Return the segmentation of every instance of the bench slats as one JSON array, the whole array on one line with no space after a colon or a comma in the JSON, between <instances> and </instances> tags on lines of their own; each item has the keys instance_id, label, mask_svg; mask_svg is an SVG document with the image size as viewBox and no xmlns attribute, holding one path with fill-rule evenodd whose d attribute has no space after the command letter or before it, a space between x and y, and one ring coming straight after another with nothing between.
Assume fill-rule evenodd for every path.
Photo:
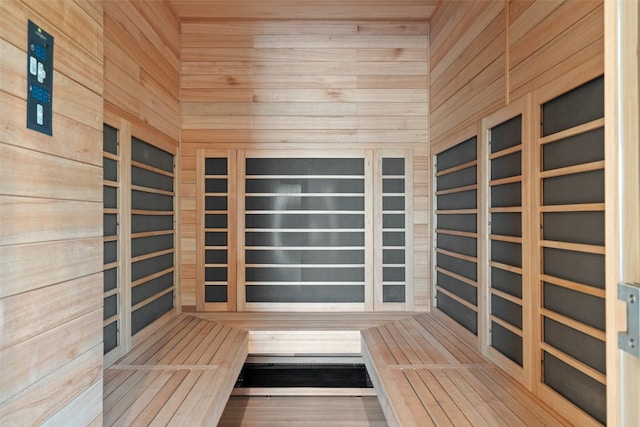
<instances>
[{"instance_id":1,"label":"bench slats","mask_svg":"<svg viewBox=\"0 0 640 427\"><path fill-rule=\"evenodd\" d=\"M336 316L339 320L329 331L360 329L362 355L389 426L517 426L536 425L556 426L570 425L558 415L551 411L516 381L509 378L451 330L451 326L428 313L408 314L389 319L379 314L370 318L365 314L345 314ZM239 312L235 317L227 314L224 321L184 314L179 315L137 345L132 351L106 370L104 376L104 426L126 425L216 425L221 417L236 380L248 354L250 330L258 324L256 314L249 314L249 323L243 320ZM290 319L284 312L266 321L271 329L266 329L264 324L256 329L262 331L297 331L293 323L300 323L308 332L332 325L327 317L319 324L302 321L301 314L293 314Z\"/></svg>"}]
</instances>

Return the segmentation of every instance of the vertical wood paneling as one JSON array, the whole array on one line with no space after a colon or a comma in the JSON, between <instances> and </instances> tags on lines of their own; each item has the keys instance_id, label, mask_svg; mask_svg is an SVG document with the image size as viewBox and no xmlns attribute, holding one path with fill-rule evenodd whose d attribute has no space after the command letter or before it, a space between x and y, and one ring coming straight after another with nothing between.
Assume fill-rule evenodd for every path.
<instances>
[{"instance_id":1,"label":"vertical wood paneling","mask_svg":"<svg viewBox=\"0 0 640 427\"><path fill-rule=\"evenodd\" d=\"M386 148L415 150L413 154L424 158L428 152L428 48L428 24L423 22L281 21L232 21L207 22L185 21L181 27L181 111L182 115L181 242L184 246L181 269L181 296L183 305L194 306L196 302L195 246L195 158L197 150L210 148L333 149L342 148L355 149ZM422 192L414 191L414 221L423 225L428 219L428 194L425 190L428 162L424 161L415 171L415 186L421 186ZM426 293L428 274L425 267L417 271L415 286ZM414 257L422 262L428 258L426 244L415 248ZM416 227L414 245L420 245L422 228Z\"/></svg>"},{"instance_id":2,"label":"vertical wood paneling","mask_svg":"<svg viewBox=\"0 0 640 427\"><path fill-rule=\"evenodd\" d=\"M0 132L0 211L2 215L0 231L0 336L0 419L8 425L29 423L44 424L53 420L58 425L101 419L102 405L101 371L102 367L102 278L100 265L102 261L102 228L101 209L102 191L101 134L102 112L102 36L101 3L55 1L11 2L0 5L0 42L2 70L0 74L0 98L2 125ZM55 37L53 104L53 137L25 129L26 96L27 24L29 18ZM84 403L80 419L71 409L80 401Z\"/></svg>"}]
</instances>

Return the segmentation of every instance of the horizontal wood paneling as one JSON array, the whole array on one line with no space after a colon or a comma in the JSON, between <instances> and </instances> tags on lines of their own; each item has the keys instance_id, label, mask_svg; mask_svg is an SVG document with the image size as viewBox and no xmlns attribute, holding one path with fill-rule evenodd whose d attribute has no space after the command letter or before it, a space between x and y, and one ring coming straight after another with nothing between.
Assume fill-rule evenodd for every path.
<instances>
[{"instance_id":1,"label":"horizontal wood paneling","mask_svg":"<svg viewBox=\"0 0 640 427\"><path fill-rule=\"evenodd\" d=\"M431 140L434 145L453 130L463 128L477 121L488 113L505 104L505 35L504 2L494 1L492 2L444 2L435 15L447 13L447 19L439 26L433 23L431 31L431 109Z\"/></svg>"},{"instance_id":2,"label":"horizontal wood paneling","mask_svg":"<svg viewBox=\"0 0 640 427\"><path fill-rule=\"evenodd\" d=\"M0 350L8 348L66 323L70 321L100 308L102 291L95 283L101 281L101 273L65 282L52 288L47 287L28 292L16 294L0 300L0 310L3 314L2 322L3 333L0 339ZM51 314L42 317L42 312ZM63 305L65 310L59 310Z\"/></svg>"},{"instance_id":3,"label":"horizontal wood paneling","mask_svg":"<svg viewBox=\"0 0 640 427\"><path fill-rule=\"evenodd\" d=\"M104 96L105 104L108 108L115 107L127 113L140 124L162 132L177 144L180 132L179 83L180 78L179 43L179 22L167 4L149 1L139 2L105 2L104 9L105 40L104 47L105 64L104 79Z\"/></svg>"},{"instance_id":4,"label":"horizontal wood paneling","mask_svg":"<svg viewBox=\"0 0 640 427\"><path fill-rule=\"evenodd\" d=\"M94 310L89 313L73 320L63 327L53 328L31 339L0 351L0 359L3 363L0 367L0 374L2 378L2 391L5 396L11 396L25 389L33 381L38 381L54 372L67 361L67 354L81 354L100 344L103 339L95 334L95 325L99 325L102 320L102 314L100 310ZM64 348L64 353L58 350Z\"/></svg>"},{"instance_id":5,"label":"horizontal wood paneling","mask_svg":"<svg viewBox=\"0 0 640 427\"><path fill-rule=\"evenodd\" d=\"M420 19L426 21L431 15L438 4L438 0L404 0L400 1L380 0L345 0L338 2L332 0L310 1L275 0L266 3L260 0L243 0L239 1L219 0L171 0L170 2L179 16L184 19L247 19L251 20L272 19L300 19L337 20L370 19L393 20Z\"/></svg>"},{"instance_id":6,"label":"horizontal wood paneling","mask_svg":"<svg viewBox=\"0 0 640 427\"><path fill-rule=\"evenodd\" d=\"M444 2L432 16L430 34L430 48L431 140L434 145L440 144L458 131L514 100L577 68L583 68L595 77L604 70L603 36L604 32L603 2L599 0L549 1L545 0L523 1L506 0L486 2Z\"/></svg>"},{"instance_id":7,"label":"horizontal wood paneling","mask_svg":"<svg viewBox=\"0 0 640 427\"><path fill-rule=\"evenodd\" d=\"M100 272L102 261L102 162L101 157L103 44L102 3L59 1L3 2L0 17L0 102L2 121L0 132L0 207L3 216L0 231L0 326L0 365L1 369L0 418L5 425L18 425L27 422L40 425L65 425L100 421L102 409L102 276ZM26 103L27 22L28 18L54 36L55 62L53 77L53 137L25 129Z\"/></svg>"},{"instance_id":8,"label":"horizontal wood paneling","mask_svg":"<svg viewBox=\"0 0 640 427\"><path fill-rule=\"evenodd\" d=\"M102 395L102 390L96 389L94 385L102 381L102 343L88 351L75 357L73 361L62 366L57 370L40 381L34 383L19 393L9 398L0 405L0 418L8 425L21 425L26 419L37 425L46 423L50 417L65 410L67 404L72 404L74 399L91 386L96 395ZM84 408L99 417L102 411L102 400L93 399L94 407ZM75 420L74 416L65 411L71 417L66 419L63 424L73 424Z\"/></svg>"},{"instance_id":9,"label":"horizontal wood paneling","mask_svg":"<svg viewBox=\"0 0 640 427\"><path fill-rule=\"evenodd\" d=\"M0 208L2 212L3 228L7 227L7 233L2 233L0 244L18 244L57 240L69 238L99 237L102 224L97 215L100 207L97 203L76 201L56 200L40 198L31 198L0 195Z\"/></svg>"},{"instance_id":10,"label":"horizontal wood paneling","mask_svg":"<svg viewBox=\"0 0 640 427\"><path fill-rule=\"evenodd\" d=\"M5 70L5 60L10 60L3 51L3 60L1 65L3 69L2 90L10 91L10 88L19 92L21 97L26 98L26 92L22 83L26 78L26 69L25 65L26 58L27 32L24 27L28 19L38 23L50 22L47 30L54 27L58 30L55 34L51 33L55 38L55 70L72 80L87 88L96 95L100 95L102 88L102 38L94 38L93 35L102 32L102 21L97 21L79 5L62 0L48 1L41 0L33 2L13 1L10 7L4 7L0 22L2 30L2 39L20 50L24 58L19 68L9 67ZM24 76L17 87L10 84L5 86L6 71ZM58 92L55 93L56 100L58 100Z\"/></svg>"},{"instance_id":11,"label":"horizontal wood paneling","mask_svg":"<svg viewBox=\"0 0 640 427\"><path fill-rule=\"evenodd\" d=\"M431 101L430 110L432 154L436 154L452 145L464 134L477 134L479 121L497 112L506 105L514 106L518 100L527 100L528 94L535 93L543 87L553 88L559 94L602 74L604 70L604 18L602 1L498 0L489 2L443 2L431 19L430 87ZM536 360L532 365L540 367L540 351L526 351L533 346L537 339L535 331L525 331L524 351ZM519 240L486 234L486 219L481 216L478 221L479 233L485 241L515 242ZM523 203L540 204L532 193L536 186L523 184L522 195ZM540 397L546 397L540 389L540 375L536 375L530 368L527 375ZM524 311L524 324L538 325L531 310ZM533 306L538 297L530 293L523 295L523 303ZM531 248L535 243L523 233L522 248ZM533 174L533 161L523 165L523 173ZM526 261L522 268L516 267L513 271L530 275ZM540 233L535 224L527 232L531 237ZM488 248L484 248L485 254L479 254L484 268L489 268L485 262ZM483 274L479 285L484 292L487 275ZM507 329L508 324L491 317L493 321ZM525 156L534 153L533 148L524 147ZM489 313L480 313L485 322L489 321ZM507 212L510 208L499 207L495 212ZM594 249L586 246L572 246L573 249ZM524 133L533 132L533 121ZM576 411L568 409L567 416L573 417ZM487 347L481 338L479 344L485 351ZM503 262L492 264L501 268L506 267ZM507 297L493 289L494 296ZM483 201L485 191L480 189L480 197ZM506 181L496 180L491 183L495 185ZM531 280L522 286L532 287ZM523 258L533 249L523 252ZM567 206L571 211L578 210L572 206ZM529 114L536 124L535 115ZM560 210L556 205L553 212Z\"/></svg>"},{"instance_id":12,"label":"horizontal wood paneling","mask_svg":"<svg viewBox=\"0 0 640 427\"><path fill-rule=\"evenodd\" d=\"M332 149L347 144L352 148L407 148L417 150L414 154L426 155L429 136L428 40L428 24L423 21L396 22L384 21L323 21L321 14L312 21L184 21L181 27L181 112L182 116L181 243L188 251L182 252L181 277L182 304L195 305L195 150L209 148ZM422 191L414 216L421 224L428 220L428 194ZM422 270L416 285L426 290L427 274ZM416 178L426 174L427 161L414 170ZM415 259L428 259L425 248L415 253ZM279 4L269 4L275 11ZM333 4L336 9L348 6ZM248 9L257 5L245 4Z\"/></svg>"},{"instance_id":13,"label":"horizontal wood paneling","mask_svg":"<svg viewBox=\"0 0 640 427\"><path fill-rule=\"evenodd\" d=\"M515 99L544 85L580 66L593 60L598 60L601 74L604 70L604 4L600 1L574 1L565 3L543 18L539 23L520 38L510 40L509 53L510 57L509 70L509 97ZM536 21L538 10L528 10L519 18ZM518 29L519 21L509 26L509 34Z\"/></svg>"}]
</instances>

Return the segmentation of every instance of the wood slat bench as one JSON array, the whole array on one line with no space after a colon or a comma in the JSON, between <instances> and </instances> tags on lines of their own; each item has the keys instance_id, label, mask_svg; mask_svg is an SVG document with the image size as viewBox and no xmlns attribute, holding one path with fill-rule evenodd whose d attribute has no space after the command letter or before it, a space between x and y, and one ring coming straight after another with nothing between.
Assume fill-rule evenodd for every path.
<instances>
[{"instance_id":1,"label":"wood slat bench","mask_svg":"<svg viewBox=\"0 0 640 427\"><path fill-rule=\"evenodd\" d=\"M389 426L561 426L570 424L546 407L522 386L509 378L430 314L419 314L410 319L396 321L362 331L362 354Z\"/></svg>"},{"instance_id":2,"label":"wood slat bench","mask_svg":"<svg viewBox=\"0 0 640 427\"><path fill-rule=\"evenodd\" d=\"M145 425L160 426L171 425L182 426L217 425L236 380L248 354L248 333L244 330L182 314L178 316L106 370L104 376L104 426Z\"/></svg>"},{"instance_id":3,"label":"wood slat bench","mask_svg":"<svg viewBox=\"0 0 640 427\"><path fill-rule=\"evenodd\" d=\"M281 333L306 331L311 340L314 331L356 332L360 334L360 350L389 426L559 426L571 425L545 406L523 387L485 359L435 316L428 314L404 313L386 317L379 314L334 314L309 314L307 318L299 314L263 314L261 323L259 314L237 313L233 316L226 314L222 320L214 314L178 315L104 372L104 425L173 425L177 426L216 425L223 412L240 371L248 355L253 332L260 343L268 339L260 335L269 331ZM353 349L350 338L343 342L350 353ZM340 344L327 347L333 353ZM276 341L280 335L267 333ZM316 344L304 349L318 350ZM302 348L299 342L292 347ZM289 342L284 348L292 348Z\"/></svg>"}]
</instances>

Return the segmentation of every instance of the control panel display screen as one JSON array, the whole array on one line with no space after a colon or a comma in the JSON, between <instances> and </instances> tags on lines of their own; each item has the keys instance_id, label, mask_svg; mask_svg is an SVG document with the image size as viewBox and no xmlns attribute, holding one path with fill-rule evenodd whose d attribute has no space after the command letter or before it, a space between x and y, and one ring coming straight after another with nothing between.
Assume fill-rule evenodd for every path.
<instances>
[{"instance_id":1,"label":"control panel display screen","mask_svg":"<svg viewBox=\"0 0 640 427\"><path fill-rule=\"evenodd\" d=\"M27 128L35 130L48 135L52 135L52 124L53 54L54 38L31 21L28 21L27 72Z\"/></svg>"}]
</instances>

